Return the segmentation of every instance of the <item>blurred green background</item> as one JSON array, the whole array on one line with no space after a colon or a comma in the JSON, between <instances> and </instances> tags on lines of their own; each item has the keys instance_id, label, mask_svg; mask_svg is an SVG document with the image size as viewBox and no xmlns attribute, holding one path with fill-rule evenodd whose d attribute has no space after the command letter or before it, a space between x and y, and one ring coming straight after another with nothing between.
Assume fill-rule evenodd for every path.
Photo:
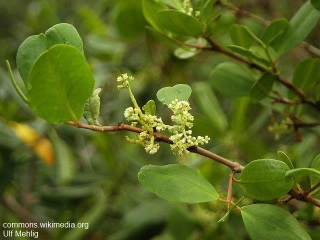
<instances>
[{"instance_id":1,"label":"blurred green background","mask_svg":"<svg viewBox=\"0 0 320 240\"><path fill-rule=\"evenodd\" d=\"M185 157L178 158L171 153L169 147L164 144L156 155L147 155L142 147L127 143L124 139L127 133L96 133L66 125L52 125L37 117L19 98L11 84L5 65L5 59L9 60L23 89L23 84L16 69L15 58L18 47L28 36L41 33L57 23L66 22L75 26L83 40L87 60L96 78L96 87L102 86L100 123L104 125L114 125L124 120L123 111L131 105L126 91L117 91L116 77L125 72L134 75L136 80L132 86L139 104L143 105L150 99L156 100L155 94L160 88L179 83L186 83L192 85L191 103L195 117L194 135L209 135L212 141L205 147L216 153L244 164L252 160L262 158L276 158L277 150L283 150L291 157L296 167L309 166L314 157L319 153L319 131L315 129L303 130L304 142L298 143L293 135L286 135L275 141L274 135L267 130L271 122L272 114L270 110L245 98L225 98L215 91L208 81L210 72L213 67L228 58L209 52L203 53L189 60L178 60L172 53L172 48L158 41L146 29L140 0L51 0L0 0L0 191L0 222L2 231L3 223L56 222L89 223L89 229L33 229L39 232L39 239L110 239L114 240L149 239L228 239L232 240L249 239L242 222L240 214L233 213L226 222L216 223L226 213L226 206L219 203L211 203L192 205L171 203L163 200L143 189L137 180L137 173L142 166L149 164L162 165L172 163L185 163L199 168L202 174L226 197L229 169L200 156L190 154ZM235 1L239 5L267 19L283 17L290 18L304 1L245 1ZM320 212L308 205L295 202L287 207L305 225L312 236L319 236ZM231 11L223 10L223 18L216 35L219 41L229 41L228 27L235 22L245 23L255 32L262 32L263 26L253 20L237 18ZM309 55L304 49L298 48L281 62L284 75L290 77L293 68L301 58ZM158 110L164 120L169 120L170 114L158 101ZM309 43L318 44L319 31L314 31L308 39ZM49 165L51 151L47 141L51 144L54 163ZM234 196L241 197L241 192L236 185ZM314 117L319 119L319 114L315 113ZM11 239L29 239L16 237Z\"/></svg>"}]
</instances>

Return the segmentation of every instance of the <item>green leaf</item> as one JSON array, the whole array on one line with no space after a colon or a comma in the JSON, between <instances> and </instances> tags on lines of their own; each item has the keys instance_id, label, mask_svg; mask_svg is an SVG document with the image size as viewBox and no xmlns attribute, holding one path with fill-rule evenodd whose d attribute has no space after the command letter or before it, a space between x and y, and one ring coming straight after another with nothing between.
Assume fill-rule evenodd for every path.
<instances>
[{"instance_id":1,"label":"green leaf","mask_svg":"<svg viewBox=\"0 0 320 240\"><path fill-rule=\"evenodd\" d=\"M244 48L248 48L252 45L253 41L257 41L260 42L259 38L253 34L247 26L236 24L235 24L231 26L230 31L231 38L234 44Z\"/></svg>"},{"instance_id":2,"label":"green leaf","mask_svg":"<svg viewBox=\"0 0 320 240\"><path fill-rule=\"evenodd\" d=\"M282 240L286 239L305 240L311 240L311 238L303 227L299 223L294 216L287 211L280 207L274 205L266 204L252 204L241 208L241 214L246 228L252 240Z\"/></svg>"},{"instance_id":3,"label":"green leaf","mask_svg":"<svg viewBox=\"0 0 320 240\"><path fill-rule=\"evenodd\" d=\"M282 35L289 24L288 20L284 18L279 18L281 19L276 19L271 22L265 29L262 34L261 39L264 43L269 45L273 43L275 41Z\"/></svg>"},{"instance_id":4,"label":"green leaf","mask_svg":"<svg viewBox=\"0 0 320 240\"><path fill-rule=\"evenodd\" d=\"M281 161L285 162L290 169L294 169L294 167L291 160L290 159L284 152L280 151L278 151L278 156Z\"/></svg>"},{"instance_id":5,"label":"green leaf","mask_svg":"<svg viewBox=\"0 0 320 240\"><path fill-rule=\"evenodd\" d=\"M320 12L313 7L308 0L295 14L290 21L288 26L284 32L278 40L274 43L274 47L280 56L297 45L305 39L316 25L320 18Z\"/></svg>"},{"instance_id":6,"label":"green leaf","mask_svg":"<svg viewBox=\"0 0 320 240\"><path fill-rule=\"evenodd\" d=\"M320 0L311 0L311 5L312 3L313 7L320 11Z\"/></svg>"},{"instance_id":7,"label":"green leaf","mask_svg":"<svg viewBox=\"0 0 320 240\"><path fill-rule=\"evenodd\" d=\"M114 15L114 25L121 36L127 39L132 40L138 38L145 30L145 22L143 14L140 0L129 0L131 1L123 0L118 0L117 3L118 4Z\"/></svg>"},{"instance_id":8,"label":"green leaf","mask_svg":"<svg viewBox=\"0 0 320 240\"><path fill-rule=\"evenodd\" d=\"M249 49L244 48L239 46L233 45L229 45L228 48L232 51L242 56L247 58L258 62L263 64L267 66L270 66L270 62L264 58L263 57L259 56L253 52Z\"/></svg>"},{"instance_id":9,"label":"green leaf","mask_svg":"<svg viewBox=\"0 0 320 240\"><path fill-rule=\"evenodd\" d=\"M202 33L202 26L200 22L195 18L194 17L180 11L174 10L162 10L157 13L157 15L160 26L167 31L168 31L174 34L185 36L190 36L197 37L201 35Z\"/></svg>"},{"instance_id":10,"label":"green leaf","mask_svg":"<svg viewBox=\"0 0 320 240\"><path fill-rule=\"evenodd\" d=\"M87 120L88 124L92 125L93 124L97 124L97 119L100 113L100 99L99 95L102 89L100 88L93 90L93 94L90 98L89 97L85 103L84 107L84 111L83 115L86 120Z\"/></svg>"},{"instance_id":11,"label":"green leaf","mask_svg":"<svg viewBox=\"0 0 320 240\"><path fill-rule=\"evenodd\" d=\"M183 43L185 43L192 46L196 46L197 47L192 47L184 46L177 48L174 52L174 54L177 58L182 59L187 59L192 57L200 53L201 51L200 47L205 47L207 43L205 39L201 38L195 39L197 38L192 38L187 40Z\"/></svg>"},{"instance_id":12,"label":"green leaf","mask_svg":"<svg viewBox=\"0 0 320 240\"><path fill-rule=\"evenodd\" d=\"M184 100L187 101L190 96L192 92L192 90L190 86L185 84L178 84L172 87L165 87L161 89L157 92L157 96L158 100L167 105L171 104L176 98L179 102L180 101Z\"/></svg>"},{"instance_id":13,"label":"green leaf","mask_svg":"<svg viewBox=\"0 0 320 240\"><path fill-rule=\"evenodd\" d=\"M183 8L182 3L180 0L159 0L159 2L160 2L167 5L172 7L178 10L182 9Z\"/></svg>"},{"instance_id":14,"label":"green leaf","mask_svg":"<svg viewBox=\"0 0 320 240\"><path fill-rule=\"evenodd\" d=\"M153 115L157 114L156 113L156 106L154 101L153 100L149 100L142 108L146 114Z\"/></svg>"},{"instance_id":15,"label":"green leaf","mask_svg":"<svg viewBox=\"0 0 320 240\"><path fill-rule=\"evenodd\" d=\"M94 79L90 69L83 55L75 47L67 45L61 44L53 47L46 51L38 58L30 72L28 92L28 97L30 105L39 116L50 122L57 123L65 122L71 120L75 122L82 116L84 109L84 105L86 101L93 93Z\"/></svg>"},{"instance_id":16,"label":"green leaf","mask_svg":"<svg viewBox=\"0 0 320 240\"><path fill-rule=\"evenodd\" d=\"M316 170L320 171L320 154L318 155L317 155L313 161L311 167L314 169L318 169ZM313 186L319 183L320 181L320 177L318 176L311 175L310 178L311 186ZM320 188L316 188L318 189L313 192L318 194L316 195L318 195L319 191L320 193ZM317 196L319 199L320 195L319 197Z\"/></svg>"},{"instance_id":17,"label":"green leaf","mask_svg":"<svg viewBox=\"0 0 320 240\"><path fill-rule=\"evenodd\" d=\"M158 2L154 0L142 0L142 7L144 16L147 22L153 27L158 30L161 30L162 28L159 23L159 21L157 17L157 11L158 13L161 9L162 10L166 9L165 5Z\"/></svg>"},{"instance_id":18,"label":"green leaf","mask_svg":"<svg viewBox=\"0 0 320 240\"><path fill-rule=\"evenodd\" d=\"M297 86L298 88L307 93L310 91L317 82L320 76L320 70L319 72L320 66L320 59L314 58L305 58L299 63L295 69L293 76L293 84ZM291 97L295 96L292 92Z\"/></svg>"},{"instance_id":19,"label":"green leaf","mask_svg":"<svg viewBox=\"0 0 320 240\"><path fill-rule=\"evenodd\" d=\"M235 63L228 62L224 62L217 65L211 72L210 77L212 83L215 88L222 93L228 96L248 96L252 87L256 80L251 73L245 68Z\"/></svg>"},{"instance_id":20,"label":"green leaf","mask_svg":"<svg viewBox=\"0 0 320 240\"><path fill-rule=\"evenodd\" d=\"M320 177L320 170L315 169L311 168L295 168L297 169L292 169L286 172L285 176L288 177L293 177L309 176L313 175L314 176Z\"/></svg>"},{"instance_id":21,"label":"green leaf","mask_svg":"<svg viewBox=\"0 0 320 240\"><path fill-rule=\"evenodd\" d=\"M171 164L173 165L160 166L150 165L142 167L138 173L138 177L141 184L150 191L154 193L160 197L170 201L193 203L206 202L216 200L220 197L214 188L200 173L193 169L187 166L178 164Z\"/></svg>"},{"instance_id":22,"label":"green leaf","mask_svg":"<svg viewBox=\"0 0 320 240\"><path fill-rule=\"evenodd\" d=\"M73 155L68 145L61 139L59 137L55 131L50 132L50 138L52 142L54 150L56 173L56 180L58 185L61 186L68 184L69 182L74 176L76 168L75 167L75 163Z\"/></svg>"},{"instance_id":23,"label":"green leaf","mask_svg":"<svg viewBox=\"0 0 320 240\"><path fill-rule=\"evenodd\" d=\"M17 53L17 66L21 76L27 87L28 83L28 78L32 67L35 62L40 55L45 51L51 47L57 44L65 44L74 46L76 48L83 54L83 44L81 38L78 33L76 29L71 25L66 23L60 23L48 29L44 34L34 35L27 38L20 46Z\"/></svg>"},{"instance_id":24,"label":"green leaf","mask_svg":"<svg viewBox=\"0 0 320 240\"><path fill-rule=\"evenodd\" d=\"M226 117L223 111L217 98L213 92L210 88L210 86L208 82L197 82L192 85L192 87L194 94L193 94L195 98L197 104L201 110L210 120L215 128L219 129L220 132L225 132L228 126L228 122Z\"/></svg>"},{"instance_id":25,"label":"green leaf","mask_svg":"<svg viewBox=\"0 0 320 240\"><path fill-rule=\"evenodd\" d=\"M247 165L245 167L241 173L240 180L240 186L247 192L249 196L258 200L271 200L280 197L284 195L292 188L293 184L293 180L290 178L286 178L285 175L289 168L285 163L277 160L269 159L263 159L257 160L251 162Z\"/></svg>"},{"instance_id":26,"label":"green leaf","mask_svg":"<svg viewBox=\"0 0 320 240\"><path fill-rule=\"evenodd\" d=\"M265 72L254 85L251 90L250 93L251 100L252 99L256 101L259 101L268 96L271 90L273 85L276 80L276 76L273 74L269 72Z\"/></svg>"}]
</instances>

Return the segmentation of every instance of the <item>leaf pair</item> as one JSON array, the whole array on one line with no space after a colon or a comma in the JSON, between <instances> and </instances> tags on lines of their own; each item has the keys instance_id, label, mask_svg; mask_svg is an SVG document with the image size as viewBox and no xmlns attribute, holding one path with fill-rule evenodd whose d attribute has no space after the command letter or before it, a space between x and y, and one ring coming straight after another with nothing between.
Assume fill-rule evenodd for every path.
<instances>
[{"instance_id":1,"label":"leaf pair","mask_svg":"<svg viewBox=\"0 0 320 240\"><path fill-rule=\"evenodd\" d=\"M82 116L86 100L92 95L94 84L94 78L84 56L83 49L83 43L76 29L71 24L62 23L54 26L45 33L29 37L20 45L17 55L17 65L22 78L24 81L28 91L27 95L28 103L39 116L51 122L56 123L65 122L71 120L75 122Z\"/></svg>"}]
</instances>

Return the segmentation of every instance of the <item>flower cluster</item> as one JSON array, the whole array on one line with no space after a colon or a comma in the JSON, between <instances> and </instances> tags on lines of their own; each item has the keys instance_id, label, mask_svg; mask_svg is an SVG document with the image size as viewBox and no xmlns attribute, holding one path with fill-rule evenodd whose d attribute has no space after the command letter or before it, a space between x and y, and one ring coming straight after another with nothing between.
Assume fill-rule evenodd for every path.
<instances>
[{"instance_id":1,"label":"flower cluster","mask_svg":"<svg viewBox=\"0 0 320 240\"><path fill-rule=\"evenodd\" d=\"M116 80L122 84L118 86L119 89L123 88L127 88L134 107L128 107L123 114L127 121L131 122L133 126L140 124L143 131L138 135L138 139L133 140L128 137L126 139L130 142L140 144L145 148L146 152L153 154L157 152L159 148L159 143L156 142L154 133L155 131L159 132L167 130L172 134L169 138L172 141L171 148L175 155L183 155L188 153L188 147L201 145L206 143L210 140L208 136L202 137L203 136L193 137L192 133L193 122L194 118L190 112L191 108L188 101L179 101L177 98L168 105L169 108L173 113L170 120L176 124L172 125L167 125L163 123L162 119L145 111L144 113L137 103L130 89L130 83L134 78L125 74L120 75Z\"/></svg>"},{"instance_id":2,"label":"flower cluster","mask_svg":"<svg viewBox=\"0 0 320 240\"><path fill-rule=\"evenodd\" d=\"M193 122L194 118L190 112L191 108L189 102L185 101L178 101L176 98L173 102L167 106L172 110L173 114L171 117L172 121L178 124L178 125L169 126L168 130L173 134L170 139L174 144L171 144L171 148L176 155L185 155L188 151L187 149L192 146L196 146L201 145L207 143L211 139L207 136L203 137L202 136L194 137L192 136L192 132L191 128L193 127Z\"/></svg>"},{"instance_id":3,"label":"flower cluster","mask_svg":"<svg viewBox=\"0 0 320 240\"><path fill-rule=\"evenodd\" d=\"M122 75L117 77L117 82L121 82L121 84L117 86L118 88L119 89L124 88L128 88L130 84L131 81L135 79L131 76L129 76L125 73L126 74L122 74Z\"/></svg>"}]
</instances>

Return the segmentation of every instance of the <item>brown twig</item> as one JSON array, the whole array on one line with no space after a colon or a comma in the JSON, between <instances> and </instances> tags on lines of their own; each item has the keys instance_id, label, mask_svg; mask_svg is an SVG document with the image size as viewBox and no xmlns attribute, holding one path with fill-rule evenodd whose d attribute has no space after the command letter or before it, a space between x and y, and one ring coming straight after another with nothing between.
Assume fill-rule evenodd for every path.
<instances>
[{"instance_id":1,"label":"brown twig","mask_svg":"<svg viewBox=\"0 0 320 240\"><path fill-rule=\"evenodd\" d=\"M188 151L207 157L232 169L233 172L238 173L242 171L244 167L242 166L238 163L222 157L218 155L200 147L196 146L188 147ZM140 128L135 127L122 123L120 123L114 126L99 126L91 125L80 123L77 124L71 121L66 123L80 128L88 129L94 131L106 132L110 131L114 132L121 131L127 131L131 132L140 133L144 131ZM172 141L166 136L158 132L154 132L155 139L156 141L165 143L172 144Z\"/></svg>"},{"instance_id":2,"label":"brown twig","mask_svg":"<svg viewBox=\"0 0 320 240\"><path fill-rule=\"evenodd\" d=\"M217 162L230 168L233 171L232 180L235 173L240 173L245 167L237 162L234 162L230 160L218 155L200 147L196 146L193 146L188 148L189 151L209 158ZM108 132L127 131L137 133L141 133L143 130L140 128L135 127L122 123L112 126L97 126L80 123L76 123L69 121L67 124L86 129L93 131ZM308 191L303 193L297 190L293 189L289 193L291 196L288 201L295 199L307 202L320 208L320 200L307 195ZM154 134L156 141L172 144L172 141L166 136L156 131Z\"/></svg>"}]
</instances>

